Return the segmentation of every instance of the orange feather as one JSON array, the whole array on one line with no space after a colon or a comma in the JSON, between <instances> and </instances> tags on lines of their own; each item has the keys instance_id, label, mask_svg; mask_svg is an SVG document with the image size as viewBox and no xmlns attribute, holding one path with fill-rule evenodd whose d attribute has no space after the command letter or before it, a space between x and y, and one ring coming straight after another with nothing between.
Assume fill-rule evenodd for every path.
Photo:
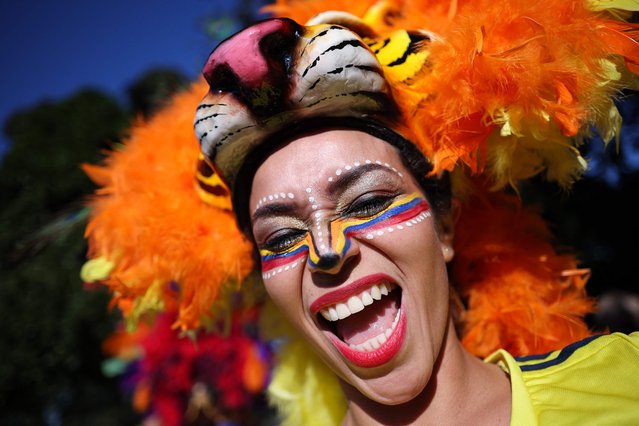
<instances>
[{"instance_id":1,"label":"orange feather","mask_svg":"<svg viewBox=\"0 0 639 426\"><path fill-rule=\"evenodd\" d=\"M456 227L455 244L455 257L451 267L452 280L458 286L462 296L467 302L467 310L463 316L462 342L469 351L480 356L485 356L502 347L515 355L541 353L557 349L589 335L589 331L583 320L584 315L593 310L593 301L587 297L585 290L588 270L580 270L574 257L567 254L558 254L550 242L552 236L537 211L522 207L517 197L498 193L489 193L476 188L477 192L463 208L463 212Z\"/></svg>"},{"instance_id":2,"label":"orange feather","mask_svg":"<svg viewBox=\"0 0 639 426\"><path fill-rule=\"evenodd\" d=\"M185 330L199 325L201 318L208 316L223 284L229 282L241 283L253 267L250 243L244 239L236 227L232 213L206 205L201 200L196 192L195 173L199 148L192 129L193 112L207 89L204 83L198 82L187 91L176 96L171 104L147 122L139 122L133 126L123 148L110 153L104 166L84 166L85 171L101 187L90 203L92 214L86 233L89 240L89 256L93 258L103 256L117 264L104 283L114 292L120 306L128 315L152 313L155 308L163 309L175 305L179 315L176 325Z\"/></svg>"}]
</instances>

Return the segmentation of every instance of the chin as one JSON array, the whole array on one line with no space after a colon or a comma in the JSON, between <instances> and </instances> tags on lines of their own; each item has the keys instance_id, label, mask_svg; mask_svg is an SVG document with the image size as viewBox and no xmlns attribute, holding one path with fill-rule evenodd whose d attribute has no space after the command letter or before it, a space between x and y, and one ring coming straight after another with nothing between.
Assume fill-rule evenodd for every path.
<instances>
[{"instance_id":1,"label":"chin","mask_svg":"<svg viewBox=\"0 0 639 426\"><path fill-rule=\"evenodd\" d=\"M415 368L408 365L397 366L381 376L375 377L361 377L357 371L350 371L345 374L341 375L340 380L348 399L355 400L359 399L358 394L377 404L389 406L394 406L409 403L427 394L432 371L426 365L422 365L419 374L415 374Z\"/></svg>"}]
</instances>

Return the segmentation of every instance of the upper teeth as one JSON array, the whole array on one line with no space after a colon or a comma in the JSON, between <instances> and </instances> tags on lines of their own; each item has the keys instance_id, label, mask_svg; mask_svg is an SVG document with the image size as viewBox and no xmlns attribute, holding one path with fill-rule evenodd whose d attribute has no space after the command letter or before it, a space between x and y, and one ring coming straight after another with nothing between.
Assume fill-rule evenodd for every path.
<instances>
[{"instance_id":1,"label":"upper teeth","mask_svg":"<svg viewBox=\"0 0 639 426\"><path fill-rule=\"evenodd\" d=\"M364 307L372 304L374 300L380 300L382 296L386 295L395 288L395 284L389 283L378 283L380 284L375 284L368 289L363 291L358 295L351 296L346 302L340 302L320 310L320 314L328 321L335 321L343 319L364 309Z\"/></svg>"}]
</instances>

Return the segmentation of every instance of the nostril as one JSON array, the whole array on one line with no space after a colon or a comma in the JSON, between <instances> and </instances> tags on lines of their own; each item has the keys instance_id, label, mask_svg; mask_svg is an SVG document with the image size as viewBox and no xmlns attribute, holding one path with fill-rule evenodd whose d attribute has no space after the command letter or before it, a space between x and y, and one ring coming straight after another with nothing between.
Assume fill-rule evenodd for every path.
<instances>
[{"instance_id":1,"label":"nostril","mask_svg":"<svg viewBox=\"0 0 639 426\"><path fill-rule=\"evenodd\" d=\"M339 254L333 253L321 254L316 265L318 269L331 269L338 265L340 258Z\"/></svg>"},{"instance_id":2,"label":"nostril","mask_svg":"<svg viewBox=\"0 0 639 426\"><path fill-rule=\"evenodd\" d=\"M271 19L250 27L236 34L223 42L211 53L203 70L203 74L211 85L211 75L218 66L222 64L227 64L233 71L236 75L240 76L243 81L251 86L256 85L265 77L268 72L268 67L260 51L260 41L269 34L281 32L289 26L288 20L276 19Z\"/></svg>"},{"instance_id":3,"label":"nostril","mask_svg":"<svg viewBox=\"0 0 639 426\"><path fill-rule=\"evenodd\" d=\"M267 20L252 26L226 40L215 49L209 57L203 71L204 76L214 93L228 92L233 94L242 102L246 104L256 117L270 117L275 113L283 109L289 88L289 73L295 48L300 39L302 27L290 19L279 18Z\"/></svg>"},{"instance_id":4,"label":"nostril","mask_svg":"<svg viewBox=\"0 0 639 426\"><path fill-rule=\"evenodd\" d=\"M259 48L263 56L272 68L271 73L275 72L284 75L288 74L292 62L292 58L295 47L300 38L299 25L293 21L287 20L284 21L281 29L264 36L259 43Z\"/></svg>"},{"instance_id":5,"label":"nostril","mask_svg":"<svg viewBox=\"0 0 639 426\"><path fill-rule=\"evenodd\" d=\"M234 93L239 92L241 83L240 80L231 67L227 63L222 63L209 70L205 76L206 79L210 86L212 91L217 93L224 92L229 92Z\"/></svg>"}]
</instances>

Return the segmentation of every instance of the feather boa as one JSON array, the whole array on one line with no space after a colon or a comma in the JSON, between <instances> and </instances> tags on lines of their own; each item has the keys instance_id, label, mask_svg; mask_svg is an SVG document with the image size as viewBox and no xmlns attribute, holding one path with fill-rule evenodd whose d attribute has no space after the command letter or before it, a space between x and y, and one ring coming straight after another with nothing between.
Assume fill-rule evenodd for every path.
<instances>
[{"instance_id":1,"label":"feather boa","mask_svg":"<svg viewBox=\"0 0 639 426\"><path fill-rule=\"evenodd\" d=\"M557 253L551 242L551 236L546 224L536 211L522 206L518 197L498 192L490 193L477 188L472 198L465 203L456 230L454 245L456 255L450 267L452 282L456 284L468 308L462 315L462 343L471 353L484 357L502 347L515 356L546 352L563 347L590 334L582 318L593 310L594 302L586 296L585 285L589 274L589 270L579 269L573 255Z\"/></svg>"},{"instance_id":2,"label":"feather boa","mask_svg":"<svg viewBox=\"0 0 639 426\"><path fill-rule=\"evenodd\" d=\"M409 136L435 164L436 172L464 164L474 173L482 172L490 177L495 188L501 188L544 171L547 177L566 188L584 172L586 165L577 148L595 130L607 142L615 137L622 121L612 99L624 87L638 87L639 61L639 28L635 25L612 20L613 15L602 12L614 7L639 9L635 2L623 1L544 0L532 2L524 0L493 1L489 0L443 1L430 0L361 2L278 0L268 11L303 21L318 10L342 10L359 16L383 38L397 29L425 30L434 35L432 42L423 46L428 52L428 65L410 81L390 81L405 122L413 133Z\"/></svg>"},{"instance_id":3,"label":"feather boa","mask_svg":"<svg viewBox=\"0 0 639 426\"><path fill-rule=\"evenodd\" d=\"M104 166L85 165L84 169L101 188L90 202L92 213L86 232L89 242L89 257L95 259L84 268L88 277L97 269L102 273L91 276L91 280L101 279L113 292L115 301L132 326L142 317L160 311L176 309L179 313L175 325L184 330L197 328L203 319L211 316L213 306L223 285L239 286L253 268L252 248L237 229L232 213L203 204L196 191L195 170L199 152L193 131L193 112L206 89L202 82L197 82L189 90L175 96L172 103L149 121L134 124L124 145L110 153Z\"/></svg>"}]
</instances>

